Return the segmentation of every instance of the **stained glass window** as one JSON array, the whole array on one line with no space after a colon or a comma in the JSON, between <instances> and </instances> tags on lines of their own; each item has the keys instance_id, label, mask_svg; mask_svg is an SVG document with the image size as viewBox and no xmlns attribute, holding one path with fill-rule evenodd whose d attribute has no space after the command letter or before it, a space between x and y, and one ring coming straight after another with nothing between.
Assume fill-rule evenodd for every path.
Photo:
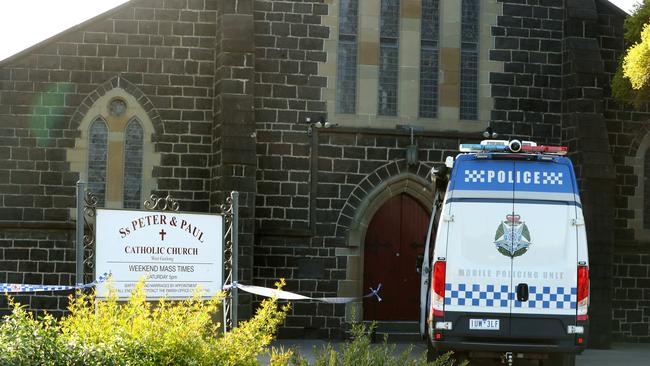
<instances>
[{"instance_id":1,"label":"stained glass window","mask_svg":"<svg viewBox=\"0 0 650 366\"><path fill-rule=\"evenodd\" d=\"M378 98L378 115L392 116L397 115L398 72L399 60L399 19L400 15L399 8L400 4L399 0L381 0L380 29L379 89Z\"/></svg>"},{"instance_id":2,"label":"stained glass window","mask_svg":"<svg viewBox=\"0 0 650 366\"><path fill-rule=\"evenodd\" d=\"M95 194L98 200L98 206L103 207L105 203L106 184L107 164L108 138L108 129L106 124L103 120L98 118L92 124L89 129L89 145L88 168L88 189Z\"/></svg>"},{"instance_id":3,"label":"stained glass window","mask_svg":"<svg viewBox=\"0 0 650 366\"><path fill-rule=\"evenodd\" d=\"M139 122L135 118L128 123L125 132L124 165L123 204L124 208L140 208L141 202L143 156L143 130Z\"/></svg>"},{"instance_id":4,"label":"stained glass window","mask_svg":"<svg viewBox=\"0 0 650 366\"><path fill-rule=\"evenodd\" d=\"M358 0L340 0L339 9L339 36L337 66L336 103L337 113L355 113L356 108L357 68L357 41L358 19Z\"/></svg>"},{"instance_id":5,"label":"stained glass window","mask_svg":"<svg viewBox=\"0 0 650 366\"><path fill-rule=\"evenodd\" d=\"M479 18L480 14L479 0L462 0L461 35L460 95L460 118L467 120L474 120L478 119L478 70L480 26Z\"/></svg>"},{"instance_id":6,"label":"stained glass window","mask_svg":"<svg viewBox=\"0 0 650 366\"><path fill-rule=\"evenodd\" d=\"M439 0L422 0L421 36L420 83L419 116L425 118L436 118L438 110L438 90L439 30Z\"/></svg>"}]
</instances>

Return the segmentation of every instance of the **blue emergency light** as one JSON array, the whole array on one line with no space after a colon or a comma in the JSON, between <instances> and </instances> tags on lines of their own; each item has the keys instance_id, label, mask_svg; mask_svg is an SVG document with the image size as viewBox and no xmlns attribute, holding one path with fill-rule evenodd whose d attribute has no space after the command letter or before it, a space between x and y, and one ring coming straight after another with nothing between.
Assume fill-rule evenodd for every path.
<instances>
[{"instance_id":1,"label":"blue emergency light","mask_svg":"<svg viewBox=\"0 0 650 366\"><path fill-rule=\"evenodd\" d=\"M557 155L566 155L567 151L567 147L561 146L553 146L537 145L535 142L514 140L509 141L503 140L485 140L478 144L460 144L459 149L462 152L474 153L485 152L497 152L520 153L525 153L530 154L539 153Z\"/></svg>"}]
</instances>

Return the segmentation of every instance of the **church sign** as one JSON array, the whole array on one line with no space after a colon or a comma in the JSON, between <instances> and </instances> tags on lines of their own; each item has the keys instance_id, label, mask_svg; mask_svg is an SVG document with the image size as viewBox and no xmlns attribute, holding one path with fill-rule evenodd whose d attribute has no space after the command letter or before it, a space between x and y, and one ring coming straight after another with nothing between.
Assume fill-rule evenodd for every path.
<instances>
[{"instance_id":1,"label":"church sign","mask_svg":"<svg viewBox=\"0 0 650 366\"><path fill-rule=\"evenodd\" d=\"M128 298L136 283L142 278L146 278L145 286L148 299L152 300L161 298L180 299L192 297L197 286L204 291L204 297L210 297L219 292L222 286L223 256L223 239L222 216L210 214L196 214L130 210L97 209L96 224L96 274L110 273L113 287L117 292L118 297L123 299ZM107 284L100 284L97 288L97 296L104 299L108 294Z\"/></svg>"}]
</instances>

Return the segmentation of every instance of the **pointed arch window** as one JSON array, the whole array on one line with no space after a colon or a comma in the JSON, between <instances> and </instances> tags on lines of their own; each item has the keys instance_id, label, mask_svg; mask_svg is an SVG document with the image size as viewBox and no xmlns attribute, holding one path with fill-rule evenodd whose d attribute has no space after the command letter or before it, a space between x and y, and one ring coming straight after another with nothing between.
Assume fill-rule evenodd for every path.
<instances>
[{"instance_id":1,"label":"pointed arch window","mask_svg":"<svg viewBox=\"0 0 650 366\"><path fill-rule=\"evenodd\" d=\"M438 82L439 36L439 0L422 0L421 34L420 76L420 92L419 115L424 118L436 118L438 113Z\"/></svg>"},{"instance_id":2,"label":"pointed arch window","mask_svg":"<svg viewBox=\"0 0 650 366\"><path fill-rule=\"evenodd\" d=\"M157 187L157 181L154 175L154 167L161 164L161 155L156 151L152 137L155 132L151 119L138 100L131 94L122 88L116 87L95 98L79 124L80 136L76 141L74 148L68 149L67 158L71 170L79 173L79 180L88 182L87 187L98 199L97 207L138 209L142 208L143 202Z\"/></svg>"},{"instance_id":3,"label":"pointed arch window","mask_svg":"<svg viewBox=\"0 0 650 366\"><path fill-rule=\"evenodd\" d=\"M479 0L462 0L461 33L460 88L460 118L466 120L478 120L478 78L480 23L480 7Z\"/></svg>"},{"instance_id":4,"label":"pointed arch window","mask_svg":"<svg viewBox=\"0 0 650 366\"><path fill-rule=\"evenodd\" d=\"M357 70L357 43L358 21L358 0L341 0L339 6L339 35L337 65L337 76L336 105L337 113L345 113L350 114L356 112Z\"/></svg>"},{"instance_id":5,"label":"pointed arch window","mask_svg":"<svg viewBox=\"0 0 650 366\"><path fill-rule=\"evenodd\" d=\"M106 122L101 118L97 118L91 125L89 129L88 156L88 187L96 196L98 200L98 205L104 206L106 190L107 165L108 143L108 128Z\"/></svg>"},{"instance_id":6,"label":"pointed arch window","mask_svg":"<svg viewBox=\"0 0 650 366\"><path fill-rule=\"evenodd\" d=\"M400 0L381 0L380 17L379 66L378 115L389 116L397 116L398 95L399 63L400 11Z\"/></svg>"},{"instance_id":7,"label":"pointed arch window","mask_svg":"<svg viewBox=\"0 0 650 366\"><path fill-rule=\"evenodd\" d=\"M125 131L123 181L123 204L124 208L140 208L142 185L143 151L143 130L139 121L135 117L127 125Z\"/></svg>"}]
</instances>

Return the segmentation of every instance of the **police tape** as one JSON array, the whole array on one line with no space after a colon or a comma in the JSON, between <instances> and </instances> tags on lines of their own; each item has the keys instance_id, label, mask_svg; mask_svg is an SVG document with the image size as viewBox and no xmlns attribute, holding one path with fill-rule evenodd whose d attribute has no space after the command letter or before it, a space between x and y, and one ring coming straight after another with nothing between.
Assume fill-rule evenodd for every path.
<instances>
[{"instance_id":1,"label":"police tape","mask_svg":"<svg viewBox=\"0 0 650 366\"><path fill-rule=\"evenodd\" d=\"M96 280L90 283L86 284L71 286L42 285L31 285L8 283L0 283L0 293L23 293L34 292L57 291L63 291L81 289L90 288L95 286L100 283L104 282L110 275L109 273L105 273L99 276Z\"/></svg>"},{"instance_id":2,"label":"police tape","mask_svg":"<svg viewBox=\"0 0 650 366\"><path fill-rule=\"evenodd\" d=\"M370 288L370 292L362 297L310 297L286 291L264 287L249 285L233 282L232 284L223 286L223 290L227 291L234 288L253 294L268 297L273 297L284 300L313 300L327 303L340 304L348 303L360 300L364 298L372 297L375 296L380 303L383 299L379 296L379 292L382 286L381 282L376 289Z\"/></svg>"}]
</instances>

